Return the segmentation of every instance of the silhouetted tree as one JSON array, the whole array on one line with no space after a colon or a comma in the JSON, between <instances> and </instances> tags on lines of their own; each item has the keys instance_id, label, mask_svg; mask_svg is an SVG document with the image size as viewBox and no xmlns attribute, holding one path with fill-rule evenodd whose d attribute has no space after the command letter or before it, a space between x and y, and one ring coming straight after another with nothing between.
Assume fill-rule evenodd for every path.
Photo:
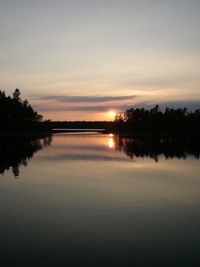
<instances>
[{"instance_id":1,"label":"silhouetted tree","mask_svg":"<svg viewBox=\"0 0 200 267\"><path fill-rule=\"evenodd\" d=\"M0 91L0 132L8 132L25 131L23 130L29 131L33 131L43 129L47 126L43 120L43 116L39 114L32 108L27 99L23 101L22 101L20 97L21 93L19 89L17 88L12 95L12 97L8 96L6 96L5 91Z\"/></svg>"},{"instance_id":2,"label":"silhouetted tree","mask_svg":"<svg viewBox=\"0 0 200 267\"><path fill-rule=\"evenodd\" d=\"M13 99L19 102L21 102L20 95L21 94L19 89L17 88L16 88L13 94Z\"/></svg>"},{"instance_id":3,"label":"silhouetted tree","mask_svg":"<svg viewBox=\"0 0 200 267\"><path fill-rule=\"evenodd\" d=\"M156 106L149 110L142 108L131 108L127 110L122 114L117 115L114 122L114 130L120 132L131 132L138 133L136 132L159 133L200 133L200 109L193 112L189 112L186 108L181 109L181 108L174 109L166 108L163 113L157 104Z\"/></svg>"}]
</instances>

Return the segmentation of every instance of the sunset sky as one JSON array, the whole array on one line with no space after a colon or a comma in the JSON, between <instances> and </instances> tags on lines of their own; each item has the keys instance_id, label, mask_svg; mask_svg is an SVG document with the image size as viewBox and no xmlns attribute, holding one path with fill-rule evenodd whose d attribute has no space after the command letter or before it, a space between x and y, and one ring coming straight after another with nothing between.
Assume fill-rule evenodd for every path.
<instances>
[{"instance_id":1,"label":"sunset sky","mask_svg":"<svg viewBox=\"0 0 200 267\"><path fill-rule=\"evenodd\" d=\"M0 89L5 90L9 95L16 87L21 89L22 98L27 98L34 107L48 119L57 120L109 120L108 111L112 110L116 112L123 110L131 106L148 107L158 103L163 107L167 105L173 107L186 106L191 109L200 108L200 0L76 0L0 0Z\"/></svg>"}]
</instances>

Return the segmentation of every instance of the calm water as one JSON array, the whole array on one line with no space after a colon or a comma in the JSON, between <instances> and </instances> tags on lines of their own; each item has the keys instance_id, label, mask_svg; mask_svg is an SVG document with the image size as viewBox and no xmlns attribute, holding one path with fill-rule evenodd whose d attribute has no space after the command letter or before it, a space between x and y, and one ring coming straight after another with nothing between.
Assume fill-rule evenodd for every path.
<instances>
[{"instance_id":1,"label":"calm water","mask_svg":"<svg viewBox=\"0 0 200 267\"><path fill-rule=\"evenodd\" d=\"M42 139L19 138L15 140L1 140L0 171L0 214L0 258L1 266L40 266L44 267L55 266L160 266L200 266L200 177L199 144L182 143L177 140L140 140L121 138L115 136L91 134L60 134Z\"/></svg>"}]
</instances>

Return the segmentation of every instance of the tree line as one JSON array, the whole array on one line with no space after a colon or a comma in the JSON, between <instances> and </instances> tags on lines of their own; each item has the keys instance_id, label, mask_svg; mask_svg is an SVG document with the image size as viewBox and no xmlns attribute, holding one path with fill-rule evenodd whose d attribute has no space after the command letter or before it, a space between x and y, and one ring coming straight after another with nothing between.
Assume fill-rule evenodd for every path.
<instances>
[{"instance_id":1,"label":"tree line","mask_svg":"<svg viewBox=\"0 0 200 267\"><path fill-rule=\"evenodd\" d=\"M200 109L193 111L188 111L187 108L180 108L174 109L166 107L165 111L161 111L160 107L157 105L151 109L139 108L131 108L122 113L117 114L114 122L102 121L81 121L71 122L73 121L58 122L44 121L42 115L38 114L29 103L27 99L23 100L20 98L21 93L19 89L15 89L12 96L7 96L4 91L0 90L0 133L27 132L40 132L51 131L52 128L85 128L89 129L100 128L118 133L200 133Z\"/></svg>"},{"instance_id":2,"label":"tree line","mask_svg":"<svg viewBox=\"0 0 200 267\"><path fill-rule=\"evenodd\" d=\"M200 133L200 109L193 111L188 111L187 108L180 108L174 109L166 107L165 111L161 111L159 105L157 105L151 109L139 108L131 108L122 113L118 113L114 121L114 131L119 132L145 133Z\"/></svg>"},{"instance_id":3,"label":"tree line","mask_svg":"<svg viewBox=\"0 0 200 267\"><path fill-rule=\"evenodd\" d=\"M113 125L113 121L52 121L48 124L54 129L90 129L108 129L112 130Z\"/></svg>"},{"instance_id":4,"label":"tree line","mask_svg":"<svg viewBox=\"0 0 200 267\"><path fill-rule=\"evenodd\" d=\"M43 130L46 128L46 124L43 120L43 116L37 113L32 107L29 103L27 99L26 99L22 101L21 96L20 98L21 93L19 89L18 88L13 92L12 96L7 96L5 92L5 91L0 90L0 132L7 132L32 131L36 131Z\"/></svg>"}]
</instances>

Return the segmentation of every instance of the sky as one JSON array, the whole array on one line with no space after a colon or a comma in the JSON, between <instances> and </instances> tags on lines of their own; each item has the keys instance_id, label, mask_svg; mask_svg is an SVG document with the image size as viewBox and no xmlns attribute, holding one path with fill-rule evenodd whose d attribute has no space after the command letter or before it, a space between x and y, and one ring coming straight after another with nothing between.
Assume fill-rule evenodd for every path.
<instances>
[{"instance_id":1,"label":"sky","mask_svg":"<svg viewBox=\"0 0 200 267\"><path fill-rule=\"evenodd\" d=\"M27 98L36 110L43 115L45 119L58 120L109 120L108 111L120 112L130 107L150 107L157 103L161 106L180 107L186 106L190 109L200 108L200 0L76 0L0 0L0 89L10 94L17 88L21 89L23 99Z\"/></svg>"}]
</instances>

